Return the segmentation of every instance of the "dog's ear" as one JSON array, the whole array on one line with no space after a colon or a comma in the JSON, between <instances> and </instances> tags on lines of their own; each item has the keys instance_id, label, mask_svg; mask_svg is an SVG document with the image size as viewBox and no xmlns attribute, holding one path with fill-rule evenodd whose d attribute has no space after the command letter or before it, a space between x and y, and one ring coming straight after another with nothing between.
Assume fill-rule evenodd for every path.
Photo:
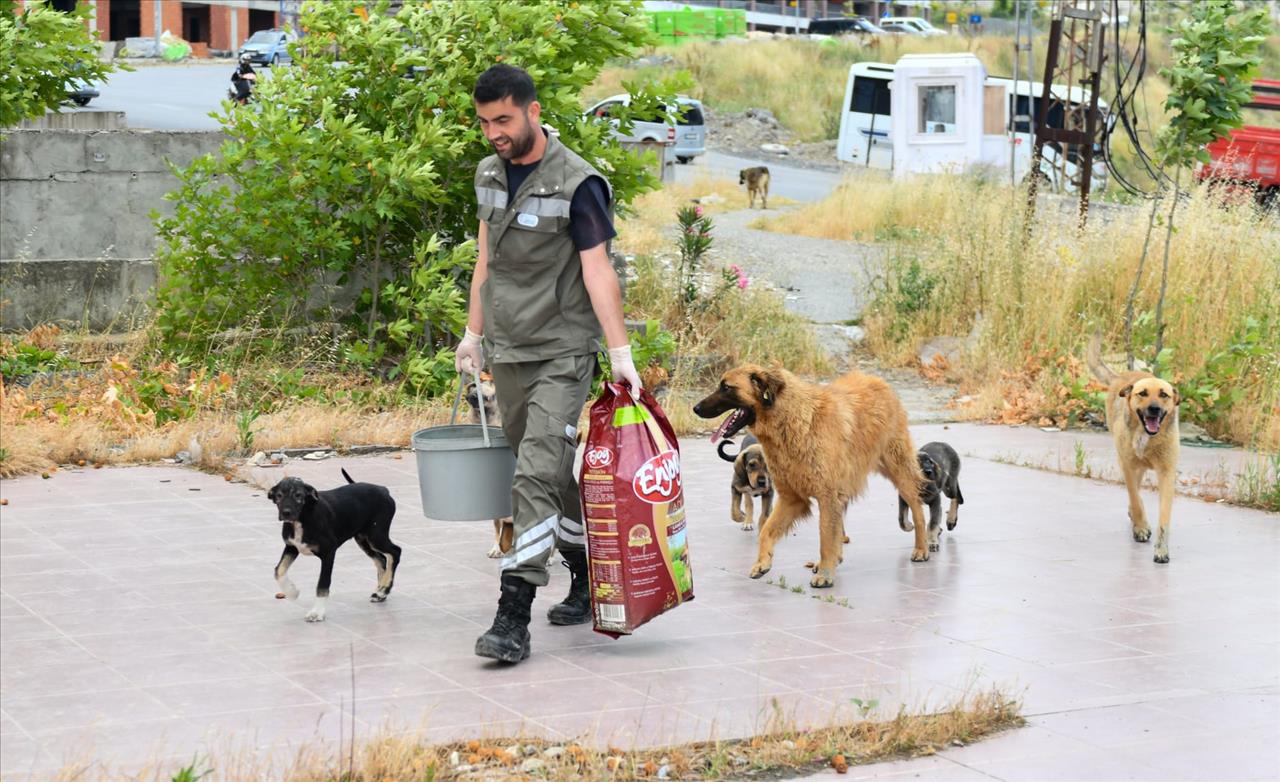
<instances>
[{"instance_id":1,"label":"dog's ear","mask_svg":"<svg viewBox=\"0 0 1280 782\"><path fill-rule=\"evenodd\" d=\"M1181 400L1181 396L1179 392L1176 387L1172 387L1172 396L1174 403L1175 407L1180 405Z\"/></svg>"},{"instance_id":2,"label":"dog's ear","mask_svg":"<svg viewBox=\"0 0 1280 782\"><path fill-rule=\"evenodd\" d=\"M306 484L306 496L309 501L314 502L318 502L319 497L317 489L312 486Z\"/></svg>"},{"instance_id":3,"label":"dog's ear","mask_svg":"<svg viewBox=\"0 0 1280 782\"><path fill-rule=\"evenodd\" d=\"M1121 389L1118 393L1118 396L1122 398L1127 398L1130 394L1134 385L1131 384Z\"/></svg>"},{"instance_id":4,"label":"dog's ear","mask_svg":"<svg viewBox=\"0 0 1280 782\"><path fill-rule=\"evenodd\" d=\"M773 406L778 395L784 387L783 381L773 373L766 370L765 371L752 373L750 379L764 407L769 408Z\"/></svg>"},{"instance_id":5,"label":"dog's ear","mask_svg":"<svg viewBox=\"0 0 1280 782\"><path fill-rule=\"evenodd\" d=\"M739 183L740 185L745 183L746 179L747 170L745 169L739 171Z\"/></svg>"},{"instance_id":6,"label":"dog's ear","mask_svg":"<svg viewBox=\"0 0 1280 782\"><path fill-rule=\"evenodd\" d=\"M274 503L276 499L278 492L277 493L278 484L271 488L268 492L267 497L268 500Z\"/></svg>"}]
</instances>

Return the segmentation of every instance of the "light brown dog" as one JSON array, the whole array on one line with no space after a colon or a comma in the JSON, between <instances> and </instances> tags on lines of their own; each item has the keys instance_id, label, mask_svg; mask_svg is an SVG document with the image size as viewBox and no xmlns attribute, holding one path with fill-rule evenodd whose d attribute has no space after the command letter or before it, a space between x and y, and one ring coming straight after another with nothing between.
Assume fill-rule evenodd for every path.
<instances>
[{"instance_id":1,"label":"light brown dog","mask_svg":"<svg viewBox=\"0 0 1280 782\"><path fill-rule=\"evenodd\" d=\"M464 388L463 395L472 409L472 421L477 424L481 423L480 404L484 404L485 422L490 427L501 427L501 416L496 403L496 391L491 374L482 371L478 388L474 381L468 382ZM509 553L513 544L514 528L512 516L493 520L495 539L494 544L487 553L488 558L501 558Z\"/></svg>"},{"instance_id":2,"label":"light brown dog","mask_svg":"<svg viewBox=\"0 0 1280 782\"><path fill-rule=\"evenodd\" d=\"M811 514L810 500L816 499L819 507L820 552L810 584L815 588L833 586L835 568L842 559L843 519L848 503L864 491L868 475L875 470L889 479L912 507L915 537L911 561L926 561L929 557L920 488L924 480L907 427L907 416L894 391L881 379L854 371L825 386L805 382L786 370L744 365L725 372L718 389L693 407L698 416L708 419L732 411L717 432L717 437L731 436L747 426L765 449L777 499L760 532L758 556L748 575L758 579L771 569L774 545L801 519Z\"/></svg>"},{"instance_id":3,"label":"light brown dog","mask_svg":"<svg viewBox=\"0 0 1280 782\"><path fill-rule=\"evenodd\" d=\"M746 184L749 195L749 207L754 207L754 202L758 193L761 197L763 209L767 209L767 201L770 178L769 168L762 166L740 170L740 185Z\"/></svg>"},{"instance_id":4,"label":"light brown dog","mask_svg":"<svg viewBox=\"0 0 1280 782\"><path fill-rule=\"evenodd\" d=\"M1172 385L1148 372L1132 371L1117 374L1103 364L1100 357L1101 337L1095 336L1089 344L1087 361L1096 378L1109 384L1106 400L1106 419L1111 432L1129 497L1129 513L1134 541L1149 542L1151 533L1140 494L1141 483L1149 469L1156 473L1159 496L1159 528L1155 545L1154 562L1169 563L1169 535L1179 449L1178 406L1181 399Z\"/></svg>"}]
</instances>

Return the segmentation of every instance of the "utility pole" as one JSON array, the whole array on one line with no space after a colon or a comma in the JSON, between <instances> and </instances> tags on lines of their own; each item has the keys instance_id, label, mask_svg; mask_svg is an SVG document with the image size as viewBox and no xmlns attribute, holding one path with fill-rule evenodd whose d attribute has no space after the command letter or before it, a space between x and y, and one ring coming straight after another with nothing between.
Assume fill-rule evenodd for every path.
<instances>
[{"instance_id":1,"label":"utility pole","mask_svg":"<svg viewBox=\"0 0 1280 782\"><path fill-rule=\"evenodd\" d=\"M1102 126L1097 108L1102 68L1105 61L1105 26L1095 0L1059 0L1050 28L1043 86L1036 126L1026 223L1028 231L1034 214L1038 183L1038 174L1046 143L1051 143L1056 154L1056 180L1065 185L1069 159L1074 157L1075 176L1073 181L1080 195L1079 228L1083 228L1087 219L1095 144ZM1078 101L1072 101L1072 90L1077 87L1089 94ZM1048 127L1051 114L1054 118L1061 117L1061 127ZM1054 91L1054 84L1062 84L1061 92Z\"/></svg>"}]
</instances>

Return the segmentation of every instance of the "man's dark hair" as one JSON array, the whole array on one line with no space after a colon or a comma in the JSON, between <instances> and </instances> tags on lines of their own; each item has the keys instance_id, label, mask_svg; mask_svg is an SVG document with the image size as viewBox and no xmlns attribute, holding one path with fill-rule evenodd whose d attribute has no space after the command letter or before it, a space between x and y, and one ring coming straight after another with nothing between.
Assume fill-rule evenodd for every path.
<instances>
[{"instance_id":1,"label":"man's dark hair","mask_svg":"<svg viewBox=\"0 0 1280 782\"><path fill-rule=\"evenodd\" d=\"M530 75L523 69L505 64L496 64L481 74L477 80L473 92L474 101L481 104L496 102L508 97L519 107L526 108L537 98L536 88Z\"/></svg>"}]
</instances>

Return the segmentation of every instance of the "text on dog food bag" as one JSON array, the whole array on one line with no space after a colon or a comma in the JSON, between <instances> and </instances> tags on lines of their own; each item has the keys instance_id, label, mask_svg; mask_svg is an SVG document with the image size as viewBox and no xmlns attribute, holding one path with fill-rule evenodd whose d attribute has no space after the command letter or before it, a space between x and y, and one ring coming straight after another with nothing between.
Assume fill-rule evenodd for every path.
<instances>
[{"instance_id":1,"label":"text on dog food bag","mask_svg":"<svg viewBox=\"0 0 1280 782\"><path fill-rule=\"evenodd\" d=\"M654 617L693 597L678 442L662 410L646 391L636 403L621 386L607 383L601 397L592 405L588 440L580 477L585 516L594 624L596 631L615 637L629 633Z\"/></svg>"}]
</instances>

